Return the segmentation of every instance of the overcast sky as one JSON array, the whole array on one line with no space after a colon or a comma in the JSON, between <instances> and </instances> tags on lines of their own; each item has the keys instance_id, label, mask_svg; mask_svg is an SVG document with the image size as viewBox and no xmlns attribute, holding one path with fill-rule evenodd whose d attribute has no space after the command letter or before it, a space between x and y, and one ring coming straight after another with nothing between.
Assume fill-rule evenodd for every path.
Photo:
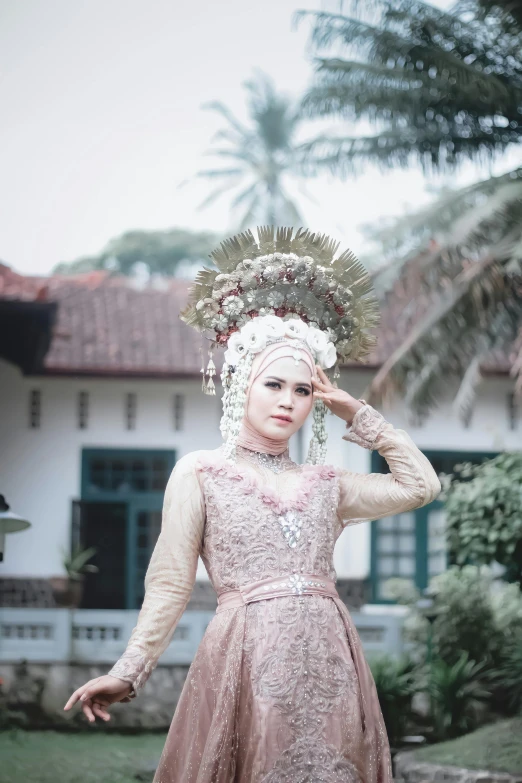
<instances>
[{"instance_id":1,"label":"overcast sky","mask_svg":"<svg viewBox=\"0 0 522 783\"><path fill-rule=\"evenodd\" d=\"M163 229L175 226L226 231L233 226L226 198L203 212L196 209L209 187L201 181L181 190L178 184L212 161L203 155L222 120L200 107L208 100L221 100L243 119L245 110L242 83L258 67L274 77L280 90L299 96L310 78L311 66L306 54L307 24L293 30L292 15L297 8L319 9L319 0L198 0L0 0L0 104L3 110L0 131L0 260L22 273L46 274L57 263L100 251L108 240L130 229ZM363 176L344 184L331 179L311 180L308 186L319 204L302 203L308 225L314 230L331 232L361 256L365 251L359 225L428 199L420 171L394 172L382 175L370 168ZM475 173L470 169L460 176L467 182ZM439 0L438 5L448 7L448 0Z\"/></svg>"}]
</instances>

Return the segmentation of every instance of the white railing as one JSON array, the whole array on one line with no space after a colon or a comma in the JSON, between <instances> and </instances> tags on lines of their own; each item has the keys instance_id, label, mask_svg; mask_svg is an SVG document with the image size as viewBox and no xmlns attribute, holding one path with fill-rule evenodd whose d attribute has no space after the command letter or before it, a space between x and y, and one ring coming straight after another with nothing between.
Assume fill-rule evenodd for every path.
<instances>
[{"instance_id":1,"label":"white railing","mask_svg":"<svg viewBox=\"0 0 522 783\"><path fill-rule=\"evenodd\" d=\"M0 662L16 662L23 659L33 662L64 662L113 664L123 652L138 618L138 611L0 608ZM402 630L402 617L386 614L365 614L353 612L351 616L356 626L366 653L371 654L387 653L398 655L403 651ZM214 615L213 611L191 611L184 613L177 627L170 645L161 657L160 664L190 664L208 624Z\"/></svg>"}]
</instances>

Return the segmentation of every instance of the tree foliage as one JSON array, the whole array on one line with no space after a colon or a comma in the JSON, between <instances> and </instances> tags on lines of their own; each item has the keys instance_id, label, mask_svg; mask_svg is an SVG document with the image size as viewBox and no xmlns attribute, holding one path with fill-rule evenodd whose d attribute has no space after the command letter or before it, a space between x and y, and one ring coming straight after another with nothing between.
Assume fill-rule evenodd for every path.
<instances>
[{"instance_id":1,"label":"tree foliage","mask_svg":"<svg viewBox=\"0 0 522 783\"><path fill-rule=\"evenodd\" d=\"M137 230L129 231L110 241L99 255L83 257L71 262L64 262L57 265L52 272L63 274L73 274L95 270L106 270L125 275L132 275L140 264L145 266L149 273L168 276L175 274L179 264L184 261L206 261L212 249L218 244L219 238L210 232L194 232L189 230L176 228L160 231Z\"/></svg>"},{"instance_id":2,"label":"tree foliage","mask_svg":"<svg viewBox=\"0 0 522 783\"><path fill-rule=\"evenodd\" d=\"M278 93L269 77L261 73L244 84L247 94L248 125L243 123L221 102L209 103L207 108L221 115L226 124L216 135L208 154L224 160L227 164L220 168L211 168L199 171L197 176L212 182L219 182L203 202L201 207L206 207L222 196L232 196L231 208L239 231L254 224L280 225L301 225L303 221L297 201L290 191L290 186L298 187L301 176L301 164L300 145L297 141L297 133L302 120L300 108L288 98Z\"/></svg>"},{"instance_id":3,"label":"tree foliage","mask_svg":"<svg viewBox=\"0 0 522 783\"><path fill-rule=\"evenodd\" d=\"M464 0L450 12L416 0L373 0L363 3L355 1L344 5L352 14L312 13L311 47L316 54L316 79L303 101L309 115L336 118L341 129L345 120L366 120L378 128L372 135L323 134L303 149L307 164L313 172L325 167L342 176L359 171L370 162L385 167L420 165L427 171L454 170L465 160L484 162L522 145L522 25L516 3ZM399 313L401 342L379 370L364 397L375 403L398 392L421 418L453 389L457 414L465 421L482 378L481 368L496 351L510 360L517 398L522 400L522 166L500 177L491 177L466 188L446 192L433 204L371 233L386 261L375 277L376 285L386 292Z\"/></svg>"},{"instance_id":4,"label":"tree foliage","mask_svg":"<svg viewBox=\"0 0 522 783\"><path fill-rule=\"evenodd\" d=\"M390 167L407 166L416 161L427 170L453 167L464 159L485 160L522 141L522 26L516 16L508 13L508 4L472 1L457 3L453 11L444 11L419 0L372 0L344 4L353 14L309 13L314 19L311 40L316 54L316 80L304 98L304 107L311 116L336 116L343 119L366 119L379 125L379 133L364 136L322 135L312 144L315 165L330 166L336 172L349 171L371 160ZM334 49L334 57L325 56Z\"/></svg>"},{"instance_id":5,"label":"tree foliage","mask_svg":"<svg viewBox=\"0 0 522 783\"><path fill-rule=\"evenodd\" d=\"M449 545L458 563L489 564L495 560L506 568L508 578L518 581L522 589L522 452L505 452L480 464L463 463L457 466L454 474L444 477L441 498L445 504Z\"/></svg>"},{"instance_id":6,"label":"tree foliage","mask_svg":"<svg viewBox=\"0 0 522 783\"><path fill-rule=\"evenodd\" d=\"M460 190L447 190L432 204L389 224L373 230L372 239L378 249L373 252L386 260L373 274L374 283L390 310L397 313L396 329L400 342L378 371L367 395L376 402L391 391L399 390L405 402L421 419L452 391L455 414L464 421L471 412L477 391L484 377L483 368L493 358L510 363L515 393L520 401L522 390L522 169L476 183Z\"/></svg>"}]
</instances>

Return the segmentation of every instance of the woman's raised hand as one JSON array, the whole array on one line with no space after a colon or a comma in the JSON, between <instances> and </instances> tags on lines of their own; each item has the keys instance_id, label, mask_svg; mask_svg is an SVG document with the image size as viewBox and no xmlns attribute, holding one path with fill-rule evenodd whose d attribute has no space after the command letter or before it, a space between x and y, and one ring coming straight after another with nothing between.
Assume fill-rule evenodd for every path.
<instances>
[{"instance_id":1,"label":"woman's raised hand","mask_svg":"<svg viewBox=\"0 0 522 783\"><path fill-rule=\"evenodd\" d=\"M95 722L96 716L106 721L110 720L110 715L107 710L108 706L124 699L129 695L132 687L130 683L110 675L104 675L90 680L76 690L71 696L65 705L63 710L69 710L77 701L81 703L83 711L90 723Z\"/></svg>"},{"instance_id":2,"label":"woman's raised hand","mask_svg":"<svg viewBox=\"0 0 522 783\"><path fill-rule=\"evenodd\" d=\"M353 397L347 392L334 386L331 382L322 368L315 364L316 368L317 377L312 376L312 381L314 389L313 395L314 399L319 399L323 401L327 408L349 424L351 424L353 417L358 409L363 406L363 403Z\"/></svg>"}]
</instances>

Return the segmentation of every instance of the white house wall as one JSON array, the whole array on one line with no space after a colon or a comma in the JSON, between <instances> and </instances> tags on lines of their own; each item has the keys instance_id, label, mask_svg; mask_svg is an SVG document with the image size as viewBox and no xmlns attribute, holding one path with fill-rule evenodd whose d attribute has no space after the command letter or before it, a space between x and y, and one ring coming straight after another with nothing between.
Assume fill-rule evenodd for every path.
<instances>
[{"instance_id":1,"label":"white house wall","mask_svg":"<svg viewBox=\"0 0 522 783\"><path fill-rule=\"evenodd\" d=\"M215 448L221 443L219 428L221 409L219 393L214 397L202 394L200 381L184 381L26 377L14 366L0 360L0 493L4 494L14 511L32 521L32 527L23 533L7 535L5 559L0 566L0 576L47 577L62 573L60 549L69 547L72 501L81 497L81 454L84 447L105 448L174 449L178 457L196 449ZM521 430L510 430L506 398L512 385L506 378L487 379L481 390L469 429L459 423L446 406L437 411L424 426L417 428L408 425L401 406L381 411L396 426L406 429L420 448L443 450L496 450L521 448ZM370 525L359 524L345 530L336 547L335 566L339 577L356 579L368 577L370 560ZM358 472L369 472L371 452L341 439L346 426L339 418L327 415L328 445L327 462ZM341 385L356 397L360 397L371 375L367 370L344 371ZM41 428L30 429L28 423L29 391L40 388L42 395ZM185 430L176 432L173 427L172 400L174 392L185 395ZM137 424L134 430L125 429L125 395L130 392L137 394ZM77 423L77 399L79 390L89 392L88 429L80 430ZM296 437L291 444L292 457L304 460L310 436L310 425L309 421L303 430L301 451ZM206 579L205 569L200 561L197 578Z\"/></svg>"},{"instance_id":2,"label":"white house wall","mask_svg":"<svg viewBox=\"0 0 522 783\"><path fill-rule=\"evenodd\" d=\"M221 441L219 430L219 399L202 394L198 381L142 381L54 378L26 378L14 367L0 361L0 489L15 512L28 518L32 523L30 530L7 536L5 560L0 566L0 576L46 577L62 573L60 548L70 545L71 501L81 497L81 455L83 447L106 448L174 449L178 457L192 450L217 447ZM29 390L39 388L42 394L41 429L30 429L28 425ZM173 429L172 398L174 393L184 393L186 430L177 432ZM135 430L125 430L124 401L127 392L137 393L137 422ZM77 393L83 390L89 392L89 417L87 430L79 430L77 424Z\"/></svg>"}]
</instances>

